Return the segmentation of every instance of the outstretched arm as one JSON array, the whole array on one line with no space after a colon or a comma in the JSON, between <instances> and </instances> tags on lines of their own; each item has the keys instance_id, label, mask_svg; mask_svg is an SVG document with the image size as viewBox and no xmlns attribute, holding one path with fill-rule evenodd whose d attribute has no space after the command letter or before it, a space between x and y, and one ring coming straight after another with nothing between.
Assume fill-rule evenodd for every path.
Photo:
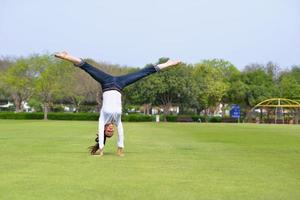
<instances>
[{"instance_id":1,"label":"outstretched arm","mask_svg":"<svg viewBox=\"0 0 300 200\"><path fill-rule=\"evenodd\" d=\"M99 146L100 156L104 155L103 154L104 142L104 133L105 121L104 116L101 112L100 114L98 128L98 140Z\"/></svg>"},{"instance_id":2,"label":"outstretched arm","mask_svg":"<svg viewBox=\"0 0 300 200\"><path fill-rule=\"evenodd\" d=\"M118 132L117 147L118 145L117 151L117 155L120 156L124 156L124 139L123 126L121 120L121 114L117 120L116 127L117 125Z\"/></svg>"},{"instance_id":3,"label":"outstretched arm","mask_svg":"<svg viewBox=\"0 0 300 200\"><path fill-rule=\"evenodd\" d=\"M118 131L118 135L117 144L118 148L124 148L124 137L123 126L121 121L121 117L118 121L117 125L116 123Z\"/></svg>"}]
</instances>

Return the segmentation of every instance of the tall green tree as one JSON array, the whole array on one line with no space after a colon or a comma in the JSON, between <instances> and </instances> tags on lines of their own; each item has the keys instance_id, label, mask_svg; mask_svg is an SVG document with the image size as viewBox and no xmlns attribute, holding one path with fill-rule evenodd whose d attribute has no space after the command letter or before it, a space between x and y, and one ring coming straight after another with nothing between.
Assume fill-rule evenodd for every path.
<instances>
[{"instance_id":1,"label":"tall green tree","mask_svg":"<svg viewBox=\"0 0 300 200\"><path fill-rule=\"evenodd\" d=\"M245 102L245 104L248 108L249 109L254 106L258 103L264 100L275 97L279 95L279 92L275 82L274 81L273 76L269 73L268 73L263 65L253 64L252 65L246 66L245 70L242 73L242 80L247 86L247 92Z\"/></svg>"},{"instance_id":2,"label":"tall green tree","mask_svg":"<svg viewBox=\"0 0 300 200\"><path fill-rule=\"evenodd\" d=\"M298 66L294 65L296 66L292 66L292 69L290 71L291 75L295 78L298 84L300 84L300 65Z\"/></svg>"},{"instance_id":3,"label":"tall green tree","mask_svg":"<svg viewBox=\"0 0 300 200\"><path fill-rule=\"evenodd\" d=\"M159 84L157 83L161 83L157 77L152 77L156 75L151 75L153 76L147 77L125 88L123 98L124 106L127 107L130 105L143 105L144 109L144 114L150 114L150 109L155 100L156 94L156 92L155 87ZM136 69L134 70L138 70L140 69Z\"/></svg>"},{"instance_id":4,"label":"tall green tree","mask_svg":"<svg viewBox=\"0 0 300 200\"><path fill-rule=\"evenodd\" d=\"M64 95L64 89L65 85L70 83L70 77L73 75L70 73L72 70L72 66L68 63L56 59L52 56L48 55L42 55L40 56L36 56L31 58L31 63L35 68L38 74L35 86L35 92L37 99L43 103L44 119L47 119L48 113L52 104L55 99L61 99Z\"/></svg>"},{"instance_id":5,"label":"tall green tree","mask_svg":"<svg viewBox=\"0 0 300 200\"><path fill-rule=\"evenodd\" d=\"M29 60L25 58L20 58L13 62L10 66L3 74L1 78L2 80L2 88L4 87L8 94L10 95L14 102L16 108L16 112L21 112L23 108L23 102L28 101L29 98L33 95L36 76L36 72L35 71L30 64Z\"/></svg>"},{"instance_id":6,"label":"tall green tree","mask_svg":"<svg viewBox=\"0 0 300 200\"><path fill-rule=\"evenodd\" d=\"M168 115L170 108L174 105L185 106L189 100L192 100L192 92L190 92L192 88L192 81L191 77L192 67L187 65L183 63L183 64L160 71L155 74L145 78L139 81L126 89L125 90L126 95L129 103L138 104L142 104L145 106L153 105L162 106L164 112L164 116ZM158 63L166 62L167 58L160 58ZM144 111L147 113L150 111ZM190 98L186 97L189 96Z\"/></svg>"},{"instance_id":7,"label":"tall green tree","mask_svg":"<svg viewBox=\"0 0 300 200\"><path fill-rule=\"evenodd\" d=\"M157 80L155 84L156 84L154 88L155 96L155 104L157 105L161 105L163 108L164 112L164 116L165 116L170 113L169 112L170 108L175 104L179 105L181 100L186 96L191 94L189 91L189 87L191 86L190 81L188 78L188 73L190 72L186 69L185 64L180 64L180 65L158 72L156 76L152 78L156 78Z\"/></svg>"},{"instance_id":8,"label":"tall green tree","mask_svg":"<svg viewBox=\"0 0 300 200\"><path fill-rule=\"evenodd\" d=\"M300 100L300 67L294 66L293 66L291 70L286 72L282 73L279 79L279 85L281 97L287 98L290 99Z\"/></svg>"},{"instance_id":9,"label":"tall green tree","mask_svg":"<svg viewBox=\"0 0 300 200\"><path fill-rule=\"evenodd\" d=\"M9 96L10 96L9 92L4 80L6 76L5 74L8 68L13 64L13 60L11 58L7 57L1 57L0 60L0 100L6 100L10 98Z\"/></svg>"},{"instance_id":10,"label":"tall green tree","mask_svg":"<svg viewBox=\"0 0 300 200\"><path fill-rule=\"evenodd\" d=\"M197 84L198 91L196 95L198 103L198 110L200 111L204 110L206 116L210 112L214 112L216 106L220 104L225 95L229 88L229 83L225 79L225 74L230 70L224 70L224 61L215 59L213 60L205 60L202 62L195 65L194 70L194 78Z\"/></svg>"},{"instance_id":11,"label":"tall green tree","mask_svg":"<svg viewBox=\"0 0 300 200\"><path fill-rule=\"evenodd\" d=\"M223 96L222 97L220 102L222 106L222 116L226 115L225 114L225 111L231 103L232 104L241 104L241 103L245 96L246 92L245 90L246 86L240 80L240 71L230 62L225 60L219 59L214 59L209 61L210 65L217 70L220 74L219 79L223 84L227 86L227 87Z\"/></svg>"}]
</instances>

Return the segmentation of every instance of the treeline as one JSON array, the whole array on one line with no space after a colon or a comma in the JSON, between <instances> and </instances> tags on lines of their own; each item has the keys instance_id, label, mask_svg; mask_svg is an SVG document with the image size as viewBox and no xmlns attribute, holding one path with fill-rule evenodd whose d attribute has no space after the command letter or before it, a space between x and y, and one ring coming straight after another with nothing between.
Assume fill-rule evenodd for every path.
<instances>
[{"instance_id":1,"label":"treeline","mask_svg":"<svg viewBox=\"0 0 300 200\"><path fill-rule=\"evenodd\" d=\"M229 61L218 59L212 59L193 64L182 63L178 66L156 73L126 88L123 94L123 107L125 111L133 107L144 106L144 114L149 114L152 106L163 108L164 115L168 115L172 106L179 106L180 114L196 114L213 115L222 104L222 114L232 104L240 104L244 113L258 103L269 98L279 97L300 100L300 66L292 66L288 69L284 69L272 62L265 64L250 64L240 71ZM9 100L14 103L16 112L23 111L23 102L28 102L31 107L38 111L43 111L45 119L49 111L57 110L61 111L61 105L72 105L77 112L86 111L98 111L102 102L102 93L100 85L84 72L71 64L57 59L50 55L34 55L23 58L0 58L0 100ZM91 64L113 75L123 75L138 70L138 67L123 67L95 61L91 59L85 59ZM168 58L160 58L156 64L166 61Z\"/></svg>"}]
</instances>

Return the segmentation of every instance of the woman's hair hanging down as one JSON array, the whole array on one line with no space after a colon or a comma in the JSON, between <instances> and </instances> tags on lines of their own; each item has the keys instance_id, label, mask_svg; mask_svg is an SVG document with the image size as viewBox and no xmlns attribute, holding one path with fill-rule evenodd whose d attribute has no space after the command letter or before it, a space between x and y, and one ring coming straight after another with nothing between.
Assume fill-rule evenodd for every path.
<instances>
[{"instance_id":1,"label":"woman's hair hanging down","mask_svg":"<svg viewBox=\"0 0 300 200\"><path fill-rule=\"evenodd\" d=\"M89 149L91 155L95 155L97 151L99 148L99 136L100 135L96 134L97 137L95 139L96 144L87 148ZM106 142L106 136L104 133L104 146Z\"/></svg>"}]
</instances>

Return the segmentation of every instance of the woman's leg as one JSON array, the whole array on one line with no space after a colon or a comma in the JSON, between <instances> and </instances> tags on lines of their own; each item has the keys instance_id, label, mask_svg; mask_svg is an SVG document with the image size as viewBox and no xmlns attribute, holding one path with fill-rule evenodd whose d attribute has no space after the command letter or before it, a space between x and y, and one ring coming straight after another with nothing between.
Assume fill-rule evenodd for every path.
<instances>
[{"instance_id":1,"label":"woman's leg","mask_svg":"<svg viewBox=\"0 0 300 200\"><path fill-rule=\"evenodd\" d=\"M112 76L100 70L85 62L81 59L71 55L69 53L65 52L63 52L55 54L55 57L68 61L79 67L85 71L97 81L101 84L104 84L108 82L111 82L112 78Z\"/></svg>"},{"instance_id":2,"label":"woman's leg","mask_svg":"<svg viewBox=\"0 0 300 200\"><path fill-rule=\"evenodd\" d=\"M154 65L147 67L144 68L136 72L121 76L117 77L117 81L120 85L122 89L127 86L147 76L165 68L169 67L174 66L180 63L182 61L177 60L171 61L170 60L164 63L160 64L159 64L155 66Z\"/></svg>"},{"instance_id":3,"label":"woman's leg","mask_svg":"<svg viewBox=\"0 0 300 200\"><path fill-rule=\"evenodd\" d=\"M145 77L158 71L160 69L155 66L148 66L150 67L146 67L136 72L135 72L121 76L116 77L117 84L122 88L120 89L122 89L127 86Z\"/></svg>"},{"instance_id":4,"label":"woman's leg","mask_svg":"<svg viewBox=\"0 0 300 200\"><path fill-rule=\"evenodd\" d=\"M100 70L85 62L80 63L82 64L76 65L86 72L98 82L103 86L103 85L112 81L113 78L114 77Z\"/></svg>"}]
</instances>

